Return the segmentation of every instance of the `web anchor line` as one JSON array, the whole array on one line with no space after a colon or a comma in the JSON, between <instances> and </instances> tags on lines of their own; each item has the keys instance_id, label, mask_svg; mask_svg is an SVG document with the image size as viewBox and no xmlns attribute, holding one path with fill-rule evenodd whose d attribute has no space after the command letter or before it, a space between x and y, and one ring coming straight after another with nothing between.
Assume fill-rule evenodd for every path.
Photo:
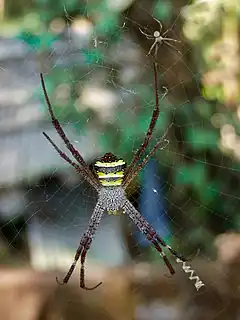
<instances>
[{"instance_id":1,"label":"web anchor line","mask_svg":"<svg viewBox=\"0 0 240 320\"><path fill-rule=\"evenodd\" d=\"M190 273L189 280L196 280L195 284L194 285L197 291L202 287L206 285L200 280L200 279L197 275L193 276L195 271L196 270L191 269L191 266L187 266L186 262L182 261L181 259L177 258L176 261L178 263L182 263L182 268L185 273Z\"/></svg>"}]
</instances>

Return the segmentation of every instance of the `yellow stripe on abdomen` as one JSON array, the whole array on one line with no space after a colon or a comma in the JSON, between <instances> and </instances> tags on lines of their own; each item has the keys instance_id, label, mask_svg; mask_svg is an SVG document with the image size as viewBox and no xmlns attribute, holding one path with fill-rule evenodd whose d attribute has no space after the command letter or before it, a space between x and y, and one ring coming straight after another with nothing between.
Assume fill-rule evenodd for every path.
<instances>
[{"instance_id":1,"label":"yellow stripe on abdomen","mask_svg":"<svg viewBox=\"0 0 240 320\"><path fill-rule=\"evenodd\" d=\"M105 162L97 161L95 164L95 166L102 168L106 168L113 167L111 168L124 165L125 163L121 158L120 160L112 162Z\"/></svg>"},{"instance_id":2,"label":"yellow stripe on abdomen","mask_svg":"<svg viewBox=\"0 0 240 320\"><path fill-rule=\"evenodd\" d=\"M100 179L115 178L122 178L124 176L124 172L123 171L119 171L117 172L109 173L97 172L97 174L99 178Z\"/></svg>"},{"instance_id":3,"label":"yellow stripe on abdomen","mask_svg":"<svg viewBox=\"0 0 240 320\"><path fill-rule=\"evenodd\" d=\"M95 165L95 170L101 184L106 187L119 186L121 187L124 176L124 172L126 165L126 164L122 159L118 159L120 160L109 162L105 162L97 161Z\"/></svg>"},{"instance_id":4,"label":"yellow stripe on abdomen","mask_svg":"<svg viewBox=\"0 0 240 320\"><path fill-rule=\"evenodd\" d=\"M100 180L101 184L104 186L120 186L122 183L122 179L117 179L119 180Z\"/></svg>"}]
</instances>

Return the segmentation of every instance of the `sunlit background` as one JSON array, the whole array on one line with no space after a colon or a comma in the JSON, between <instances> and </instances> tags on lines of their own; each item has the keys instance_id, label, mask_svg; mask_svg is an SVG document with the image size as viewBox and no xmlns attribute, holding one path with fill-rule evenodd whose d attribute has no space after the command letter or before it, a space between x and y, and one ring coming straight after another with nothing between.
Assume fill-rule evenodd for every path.
<instances>
[{"instance_id":1,"label":"sunlit background","mask_svg":"<svg viewBox=\"0 0 240 320\"><path fill-rule=\"evenodd\" d=\"M240 178L240 56L239 52L240 28L240 0L84 0L22 0L14 1L0 0L0 257L0 320L66 319L161 320L240 319L240 274ZM164 239L175 249L189 259L189 264L205 285L196 291L195 281L166 251L177 274L170 276L159 254L124 215L104 216L87 257L86 268L86 282L90 287L103 280L102 286L93 291L84 291L79 286L79 266L67 285L59 286L54 278L62 279L67 272L96 203L97 195L88 183L60 158L42 134L44 130L62 150L69 153L51 123L40 83L40 71L44 74L47 90L55 113L69 138L92 169L94 162L106 152L111 152L130 163L134 153L141 144L149 125L155 104L154 61L158 64L160 115L148 151L152 148L172 123L167 137L154 156L127 190L127 197ZM151 35L160 28L159 21L164 25L161 33L166 37L178 41L163 42L156 53L148 53L155 39L148 39L143 33Z\"/></svg>"}]
</instances>

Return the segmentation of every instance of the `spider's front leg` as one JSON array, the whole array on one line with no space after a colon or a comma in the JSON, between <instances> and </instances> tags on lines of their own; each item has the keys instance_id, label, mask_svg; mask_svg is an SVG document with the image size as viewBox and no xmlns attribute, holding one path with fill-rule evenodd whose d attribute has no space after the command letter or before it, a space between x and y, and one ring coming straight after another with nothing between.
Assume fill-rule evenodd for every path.
<instances>
[{"instance_id":1,"label":"spider's front leg","mask_svg":"<svg viewBox=\"0 0 240 320\"><path fill-rule=\"evenodd\" d=\"M69 269L62 282L60 282L56 277L57 282L62 285L68 283L69 279L70 279L78 261L81 256L80 284L80 287L86 290L93 290L95 289L103 283L101 282L99 283L93 287L90 288L86 287L85 282L85 266L84 268L87 253L90 248L93 238L97 229L99 225L104 212L104 209L97 203L94 209L94 211L90 219L89 225L87 230L82 237L78 248L75 254L74 260Z\"/></svg>"},{"instance_id":2,"label":"spider's front leg","mask_svg":"<svg viewBox=\"0 0 240 320\"><path fill-rule=\"evenodd\" d=\"M143 29L139 28L139 31L145 36L146 36L147 39L153 39L153 36L150 34L148 34L141 30Z\"/></svg>"}]
</instances>

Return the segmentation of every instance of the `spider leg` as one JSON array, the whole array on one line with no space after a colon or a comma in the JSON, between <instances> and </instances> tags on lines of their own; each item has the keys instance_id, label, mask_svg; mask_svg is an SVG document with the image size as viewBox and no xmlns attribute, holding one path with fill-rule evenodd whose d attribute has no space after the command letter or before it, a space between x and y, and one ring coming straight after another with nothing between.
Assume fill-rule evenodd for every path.
<instances>
[{"instance_id":1,"label":"spider leg","mask_svg":"<svg viewBox=\"0 0 240 320\"><path fill-rule=\"evenodd\" d=\"M150 241L151 241L156 249L160 254L160 255L172 276L175 272L174 269L160 246L161 245L167 248L175 258L177 263L182 263L182 268L185 273L190 273L188 278L191 280L196 280L194 285L197 291L203 286L206 285L201 281L197 275L193 276L195 270L190 267L192 266L186 265L186 260L183 256L179 254L168 245L167 245L163 239L161 239L154 229L145 219L135 208L127 198L122 208L124 214L128 215L132 221L138 228L146 237Z\"/></svg>"},{"instance_id":2,"label":"spider leg","mask_svg":"<svg viewBox=\"0 0 240 320\"><path fill-rule=\"evenodd\" d=\"M140 27L139 30L142 34L146 36L147 40L148 38L149 40L155 38L150 34L148 34L142 31Z\"/></svg>"},{"instance_id":3,"label":"spider leg","mask_svg":"<svg viewBox=\"0 0 240 320\"><path fill-rule=\"evenodd\" d=\"M158 23L160 28L159 30L160 34L162 30L162 23L160 22L161 21L153 17L154 20Z\"/></svg>"},{"instance_id":4,"label":"spider leg","mask_svg":"<svg viewBox=\"0 0 240 320\"><path fill-rule=\"evenodd\" d=\"M75 254L74 259L67 273L63 279L62 283L56 278L57 282L62 285L68 283L69 280L72 275L73 272L80 257L81 257L80 283L80 287L86 290L92 290L98 287L102 283L100 283L95 286L91 288L86 287L85 284L85 271L84 266L87 253L90 248L93 238L97 229L99 225L104 212L104 209L99 205L101 204L97 203L94 209L92 216L91 216L88 228L82 237L78 248Z\"/></svg>"},{"instance_id":5,"label":"spider leg","mask_svg":"<svg viewBox=\"0 0 240 320\"><path fill-rule=\"evenodd\" d=\"M173 48L181 55L183 54L177 49L177 48L167 41L164 42L169 46ZM173 40L173 39L172 38L172 40Z\"/></svg>"},{"instance_id":6,"label":"spider leg","mask_svg":"<svg viewBox=\"0 0 240 320\"><path fill-rule=\"evenodd\" d=\"M159 235L156 235L156 239L160 244L161 245L164 247L166 247L176 259L179 259L184 262L188 261L188 259L184 258L181 254L177 253L172 247L167 244L166 243Z\"/></svg>"},{"instance_id":7,"label":"spider leg","mask_svg":"<svg viewBox=\"0 0 240 320\"><path fill-rule=\"evenodd\" d=\"M174 39L170 38L168 38L164 37L163 40L164 41L171 41L181 43L181 41L179 40Z\"/></svg>"},{"instance_id":8,"label":"spider leg","mask_svg":"<svg viewBox=\"0 0 240 320\"><path fill-rule=\"evenodd\" d=\"M155 87L155 107L153 111L151 121L147 132L145 138L143 142L139 148L136 152L128 168L127 169L125 174L123 184L128 179L134 169L135 165L138 161L143 153L146 149L152 136L152 134L159 116L160 111L159 108L159 97L158 78L158 74L157 65L154 61L153 66L154 71Z\"/></svg>"},{"instance_id":9,"label":"spider leg","mask_svg":"<svg viewBox=\"0 0 240 320\"><path fill-rule=\"evenodd\" d=\"M162 35L163 38L171 29L172 31L172 27L168 28Z\"/></svg>"},{"instance_id":10,"label":"spider leg","mask_svg":"<svg viewBox=\"0 0 240 320\"><path fill-rule=\"evenodd\" d=\"M89 175L94 182L98 185L99 185L99 181L97 179L92 173L85 161L81 155L74 147L69 140L63 130L59 122L56 118L53 112L53 110L47 92L44 80L43 75L44 74L40 73L41 83L45 98L48 108L51 118L53 126L54 126L57 132L64 142L66 146L73 156L83 167L83 169L87 175Z\"/></svg>"},{"instance_id":11,"label":"spider leg","mask_svg":"<svg viewBox=\"0 0 240 320\"><path fill-rule=\"evenodd\" d=\"M75 163L62 151L58 148L58 147L52 140L44 131L43 134L46 138L52 145L54 149L55 149L60 156L61 157L72 166L74 167L77 172L83 176L85 180L86 180L97 190L99 189L98 185L88 176L87 176L85 172L80 166Z\"/></svg>"},{"instance_id":12,"label":"spider leg","mask_svg":"<svg viewBox=\"0 0 240 320\"><path fill-rule=\"evenodd\" d=\"M57 283L61 285L63 285L67 283L68 283L69 280L76 266L77 262L79 259L81 255L83 249L83 245L79 245L79 246L75 254L74 260L69 269L67 273L63 279L62 281L59 281L57 277L56 278ZM81 240L82 243L84 240L85 234Z\"/></svg>"},{"instance_id":13,"label":"spider leg","mask_svg":"<svg viewBox=\"0 0 240 320\"><path fill-rule=\"evenodd\" d=\"M170 128L171 128L173 124L174 123L170 124L165 132L158 142L155 145L148 154L139 165L132 170L131 175L128 175L127 179L124 180L123 187L126 188L130 183L138 174L147 163L149 160L154 154L162 143L164 141L166 141L165 137L166 137L168 133Z\"/></svg>"},{"instance_id":14,"label":"spider leg","mask_svg":"<svg viewBox=\"0 0 240 320\"><path fill-rule=\"evenodd\" d=\"M167 248L169 248L168 247L164 241L158 236L156 231L154 229L135 208L128 199L124 204L122 208L123 209L123 213L129 216L132 221L138 228L146 237L149 241L151 241L156 249L160 254L160 255L167 267L171 275L172 275L176 272L175 271L167 257L159 245L160 242L160 245L164 243ZM179 255L176 253L178 258L183 258L183 257ZM161 239L162 243L158 240Z\"/></svg>"},{"instance_id":15,"label":"spider leg","mask_svg":"<svg viewBox=\"0 0 240 320\"><path fill-rule=\"evenodd\" d=\"M93 290L100 286L103 283L101 282L100 282L96 285L92 287L86 287L85 282L85 270L84 266L87 253L88 249L85 249L82 253L81 257L81 261L80 278L80 287L86 290Z\"/></svg>"},{"instance_id":16,"label":"spider leg","mask_svg":"<svg viewBox=\"0 0 240 320\"><path fill-rule=\"evenodd\" d=\"M156 38L154 42L150 48L150 49L147 55L149 56L156 45L156 49L155 54L157 54L158 48L158 38Z\"/></svg>"},{"instance_id":17,"label":"spider leg","mask_svg":"<svg viewBox=\"0 0 240 320\"><path fill-rule=\"evenodd\" d=\"M168 259L167 257L161 248L156 240L149 240L152 242L156 249L160 254L160 255L164 262L166 266L167 266L170 273L172 276L175 272L175 271Z\"/></svg>"}]
</instances>

